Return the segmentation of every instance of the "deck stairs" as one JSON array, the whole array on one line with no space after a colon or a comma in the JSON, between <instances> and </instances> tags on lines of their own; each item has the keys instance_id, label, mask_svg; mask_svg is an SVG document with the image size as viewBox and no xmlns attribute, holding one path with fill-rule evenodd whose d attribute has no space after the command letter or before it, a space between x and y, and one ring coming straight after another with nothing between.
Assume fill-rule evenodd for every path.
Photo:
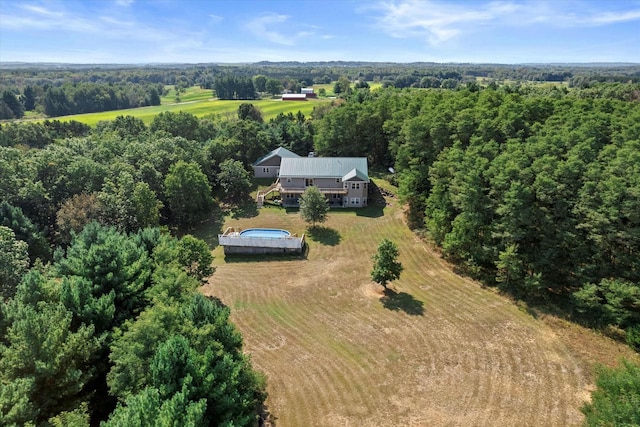
<instances>
[{"instance_id":1,"label":"deck stairs","mask_svg":"<svg viewBox=\"0 0 640 427\"><path fill-rule=\"evenodd\" d=\"M267 189L258 191L256 198L257 207L259 208L263 207L265 199L265 197L273 192L278 191L280 191L280 187L279 178L276 182L269 187Z\"/></svg>"}]
</instances>

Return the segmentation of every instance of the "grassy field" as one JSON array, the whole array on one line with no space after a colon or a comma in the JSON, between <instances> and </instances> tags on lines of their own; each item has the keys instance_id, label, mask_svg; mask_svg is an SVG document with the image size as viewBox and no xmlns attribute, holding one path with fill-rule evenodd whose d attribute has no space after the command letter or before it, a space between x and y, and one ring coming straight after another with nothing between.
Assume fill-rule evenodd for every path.
<instances>
[{"instance_id":1,"label":"grassy field","mask_svg":"<svg viewBox=\"0 0 640 427\"><path fill-rule=\"evenodd\" d=\"M65 121L76 120L94 127L99 121L112 120L121 115L129 115L142 119L147 125L151 123L156 114L167 111L175 112L184 111L199 117L211 114L236 117L238 106L245 102L249 102L261 109L265 121L273 118L280 113L286 114L290 112L295 114L300 110L305 116L309 116L315 106L332 101L325 99L320 99L303 102L283 102L278 99L268 99L245 101L219 100L212 98L212 91L201 89L197 87L188 88L186 93L180 95L180 102L176 102L175 92L171 89L168 94L161 99L161 105L148 107L66 116L55 119Z\"/></svg>"},{"instance_id":2,"label":"grassy field","mask_svg":"<svg viewBox=\"0 0 640 427\"><path fill-rule=\"evenodd\" d=\"M320 88L324 88L326 92L326 97L331 97L335 96L333 89L335 82L331 82L333 83L325 84L315 84L312 86L314 89L315 93L319 93ZM382 83L370 81L368 83L370 87L370 90L377 90L381 88L382 88Z\"/></svg>"},{"instance_id":3,"label":"grassy field","mask_svg":"<svg viewBox=\"0 0 640 427\"><path fill-rule=\"evenodd\" d=\"M492 290L459 275L406 227L398 200L392 196L386 206L376 205L363 210L331 210L323 229L311 236L296 212L274 207L245 211L242 217L204 225L195 233L213 246L217 270L202 289L205 294L217 296L232 309L232 317L245 337L245 350L251 354L254 366L267 375L269 397L266 403L278 427L299 426L568 426L582 423L580 409L593 386L591 372L594 362L614 365L620 356L633 358L633 352L612 340L549 315L533 316ZM214 236L226 226L283 228L299 234L307 233L308 253L300 258L225 257ZM388 292L370 281L371 257L383 237L397 242L405 270ZM394 190L389 184L380 182L385 189Z\"/></svg>"}]
</instances>

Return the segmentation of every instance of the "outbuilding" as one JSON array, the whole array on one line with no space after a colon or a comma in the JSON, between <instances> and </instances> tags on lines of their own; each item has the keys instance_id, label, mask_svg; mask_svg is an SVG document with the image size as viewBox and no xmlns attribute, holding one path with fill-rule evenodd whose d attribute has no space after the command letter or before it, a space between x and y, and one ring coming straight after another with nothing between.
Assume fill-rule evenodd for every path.
<instances>
[{"instance_id":1,"label":"outbuilding","mask_svg":"<svg viewBox=\"0 0 640 427\"><path fill-rule=\"evenodd\" d=\"M281 99L283 100L281 101L306 101L307 99L307 94L303 93L299 94L283 94Z\"/></svg>"}]
</instances>

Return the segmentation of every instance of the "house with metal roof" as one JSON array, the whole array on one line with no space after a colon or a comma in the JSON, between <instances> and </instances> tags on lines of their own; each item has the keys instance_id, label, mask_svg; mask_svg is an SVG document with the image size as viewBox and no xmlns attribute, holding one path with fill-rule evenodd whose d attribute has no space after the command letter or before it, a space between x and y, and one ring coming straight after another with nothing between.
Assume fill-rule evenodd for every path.
<instances>
[{"instance_id":1,"label":"house with metal roof","mask_svg":"<svg viewBox=\"0 0 640 427\"><path fill-rule=\"evenodd\" d=\"M281 161L284 158L296 158L301 157L283 147L279 147L259 159L253 164L254 174L255 178L273 178L277 177L280 169Z\"/></svg>"},{"instance_id":2,"label":"house with metal roof","mask_svg":"<svg viewBox=\"0 0 640 427\"><path fill-rule=\"evenodd\" d=\"M283 206L299 206L299 196L310 186L315 186L327 197L328 203L334 207L362 207L367 206L367 199L369 179L367 157L287 157L282 159L278 176L277 189L280 193Z\"/></svg>"}]
</instances>

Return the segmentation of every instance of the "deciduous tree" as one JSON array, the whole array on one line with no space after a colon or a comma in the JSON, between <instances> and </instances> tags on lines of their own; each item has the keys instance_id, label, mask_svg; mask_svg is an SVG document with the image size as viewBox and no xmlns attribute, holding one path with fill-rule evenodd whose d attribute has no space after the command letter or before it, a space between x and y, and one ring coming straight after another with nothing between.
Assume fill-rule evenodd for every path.
<instances>
[{"instance_id":1,"label":"deciduous tree","mask_svg":"<svg viewBox=\"0 0 640 427\"><path fill-rule=\"evenodd\" d=\"M179 161L171 167L165 181L165 193L171 213L177 223L185 225L191 225L208 214L213 206L213 199L211 195L211 188L206 176L201 170L198 164Z\"/></svg>"},{"instance_id":2,"label":"deciduous tree","mask_svg":"<svg viewBox=\"0 0 640 427\"><path fill-rule=\"evenodd\" d=\"M250 175L241 162L236 160L228 159L220 163L220 171L217 175L217 181L224 194L224 199L233 202L237 202L248 196L251 185Z\"/></svg>"},{"instance_id":3,"label":"deciduous tree","mask_svg":"<svg viewBox=\"0 0 640 427\"><path fill-rule=\"evenodd\" d=\"M16 239L15 234L10 228L4 226L0 226L0 302L5 298L9 298L14 295L16 288L22 277L29 267L28 244L26 242Z\"/></svg>"},{"instance_id":4,"label":"deciduous tree","mask_svg":"<svg viewBox=\"0 0 640 427\"><path fill-rule=\"evenodd\" d=\"M209 246L202 240L189 235L184 235L179 241L177 245L177 260L187 273L201 281L208 276L212 274L214 270L212 265L213 259Z\"/></svg>"},{"instance_id":5,"label":"deciduous tree","mask_svg":"<svg viewBox=\"0 0 640 427\"><path fill-rule=\"evenodd\" d=\"M304 222L311 223L313 228L318 223L326 222L327 214L329 207L326 198L316 186L308 186L300 198L300 214Z\"/></svg>"},{"instance_id":6,"label":"deciduous tree","mask_svg":"<svg viewBox=\"0 0 640 427\"><path fill-rule=\"evenodd\" d=\"M374 266L371 275L372 280L386 288L388 283L399 278L403 268L402 264L398 260L399 252L397 246L391 241L384 238L378 247L377 253L373 255Z\"/></svg>"}]
</instances>

